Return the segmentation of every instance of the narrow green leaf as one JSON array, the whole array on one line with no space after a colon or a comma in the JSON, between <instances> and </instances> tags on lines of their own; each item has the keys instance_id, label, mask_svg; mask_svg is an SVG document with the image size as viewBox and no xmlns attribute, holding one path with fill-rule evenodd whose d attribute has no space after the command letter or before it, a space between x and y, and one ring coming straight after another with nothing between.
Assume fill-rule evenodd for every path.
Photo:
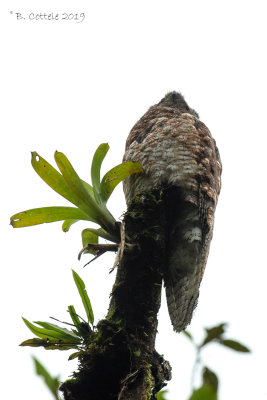
<instances>
[{"instance_id":1,"label":"narrow green leaf","mask_svg":"<svg viewBox=\"0 0 267 400\"><path fill-rule=\"evenodd\" d=\"M72 360L78 357L82 354L82 351L78 351L78 352L73 353L69 356L68 360Z\"/></svg>"},{"instance_id":2,"label":"narrow green leaf","mask_svg":"<svg viewBox=\"0 0 267 400\"><path fill-rule=\"evenodd\" d=\"M70 305L68 308L72 321L76 328L79 333L80 336L89 338L88 337L88 336L91 332L91 329L88 323L84 322L81 321L73 305Z\"/></svg>"},{"instance_id":3,"label":"narrow green leaf","mask_svg":"<svg viewBox=\"0 0 267 400\"><path fill-rule=\"evenodd\" d=\"M102 143L97 149L95 153L92 161L91 170L91 178L94 192L94 196L99 205L101 202L99 195L100 189L100 172L102 163L109 149L109 145L106 143Z\"/></svg>"},{"instance_id":4,"label":"narrow green leaf","mask_svg":"<svg viewBox=\"0 0 267 400\"><path fill-rule=\"evenodd\" d=\"M194 342L193 337L192 335L189 331L185 330L181 332L187 337L187 338L193 342L193 340Z\"/></svg>"},{"instance_id":5,"label":"narrow green leaf","mask_svg":"<svg viewBox=\"0 0 267 400\"><path fill-rule=\"evenodd\" d=\"M36 152L32 152L32 165L34 169L41 178L54 190L59 194L74 204L79 206L79 201L61 174L44 159ZM93 197L93 189L91 185L84 181L82 181L84 186L89 194Z\"/></svg>"},{"instance_id":6,"label":"narrow green leaf","mask_svg":"<svg viewBox=\"0 0 267 400\"><path fill-rule=\"evenodd\" d=\"M34 338L33 339L29 339L25 341L24 341L19 345L22 346L39 347L46 347L48 345L48 341L46 339L42 339Z\"/></svg>"},{"instance_id":7,"label":"narrow green leaf","mask_svg":"<svg viewBox=\"0 0 267 400\"><path fill-rule=\"evenodd\" d=\"M20 346L39 347L44 347L45 350L64 350L75 349L79 349L79 345L71 343L67 345L63 343L61 339L44 339L32 338L34 339L29 339L21 343Z\"/></svg>"},{"instance_id":8,"label":"narrow green leaf","mask_svg":"<svg viewBox=\"0 0 267 400\"><path fill-rule=\"evenodd\" d=\"M123 180L132 174L139 173L143 173L143 168L139 162L134 162L128 161L130 162L125 162L116 166L107 172L104 176L101 182L100 187L100 195L103 202L106 203L116 186Z\"/></svg>"},{"instance_id":9,"label":"narrow green leaf","mask_svg":"<svg viewBox=\"0 0 267 400\"><path fill-rule=\"evenodd\" d=\"M78 219L67 219L69 220L65 220L62 225L62 228L63 232L68 232L71 226L75 223L79 221Z\"/></svg>"},{"instance_id":10,"label":"narrow green leaf","mask_svg":"<svg viewBox=\"0 0 267 400\"><path fill-rule=\"evenodd\" d=\"M109 233L102 228L97 229L91 228L87 228L87 230L95 234L96 235L105 239L113 242L118 243L118 237Z\"/></svg>"},{"instance_id":11,"label":"narrow green leaf","mask_svg":"<svg viewBox=\"0 0 267 400\"><path fill-rule=\"evenodd\" d=\"M240 352L250 352L250 350L245 346L237 341L229 339L220 339L218 342L223 345L233 350Z\"/></svg>"},{"instance_id":12,"label":"narrow green leaf","mask_svg":"<svg viewBox=\"0 0 267 400\"><path fill-rule=\"evenodd\" d=\"M74 169L67 157L62 153L56 151L54 156L57 164L62 174L64 179L68 185L76 199L78 203L78 207L82 209L85 212L92 216L97 216L98 207L93 198L89 194L82 181Z\"/></svg>"},{"instance_id":13,"label":"narrow green leaf","mask_svg":"<svg viewBox=\"0 0 267 400\"><path fill-rule=\"evenodd\" d=\"M73 270L72 271L74 280L78 290L84 306L88 320L93 326L94 319L94 316L90 300L89 299L85 286L84 282L77 273Z\"/></svg>"},{"instance_id":14,"label":"narrow green leaf","mask_svg":"<svg viewBox=\"0 0 267 400\"><path fill-rule=\"evenodd\" d=\"M88 244L97 244L98 242L98 236L89 229L87 229L89 228L85 229L81 232L82 238L83 247L84 247ZM89 253L95 255L96 255L97 252L93 250L85 250L84 253Z\"/></svg>"},{"instance_id":15,"label":"narrow green leaf","mask_svg":"<svg viewBox=\"0 0 267 400\"><path fill-rule=\"evenodd\" d=\"M59 221L66 219L90 220L87 214L86 214L81 210L77 208L71 207L43 207L41 208L32 209L25 211L21 212L14 215L10 218L11 224L14 228L20 227L24 227L36 225L44 223L49 223Z\"/></svg>"},{"instance_id":16,"label":"narrow green leaf","mask_svg":"<svg viewBox=\"0 0 267 400\"><path fill-rule=\"evenodd\" d=\"M218 389L218 383L219 383L217 375L211 370L209 368L205 367L204 366L202 375L203 383L204 384L211 386L215 393L217 393Z\"/></svg>"},{"instance_id":17,"label":"narrow green leaf","mask_svg":"<svg viewBox=\"0 0 267 400\"><path fill-rule=\"evenodd\" d=\"M189 399L190 400L217 400L217 395L212 388L208 385L204 385L199 388L200 389L195 390Z\"/></svg>"},{"instance_id":18,"label":"narrow green leaf","mask_svg":"<svg viewBox=\"0 0 267 400\"><path fill-rule=\"evenodd\" d=\"M80 341L80 340L74 332L66 328L63 328L57 325L45 322L39 321L34 321L34 323L46 329L47 329L60 333L70 340L75 340Z\"/></svg>"},{"instance_id":19,"label":"narrow green leaf","mask_svg":"<svg viewBox=\"0 0 267 400\"><path fill-rule=\"evenodd\" d=\"M43 348L46 350L58 350L63 351L77 349L77 350L79 349L79 345L77 344L73 344L73 343L68 345L64 343L57 343L51 340L48 344L48 345Z\"/></svg>"},{"instance_id":20,"label":"narrow green leaf","mask_svg":"<svg viewBox=\"0 0 267 400\"><path fill-rule=\"evenodd\" d=\"M33 357L32 357L34 362L36 374L42 377L45 383L48 388L52 393L57 400L59 399L58 394L58 389L60 384L59 377L52 377L48 371L40 362L37 358Z\"/></svg>"},{"instance_id":21,"label":"narrow green leaf","mask_svg":"<svg viewBox=\"0 0 267 400\"><path fill-rule=\"evenodd\" d=\"M90 196L94 199L95 199L93 187L90 184L83 180L81 180L86 190Z\"/></svg>"},{"instance_id":22,"label":"narrow green leaf","mask_svg":"<svg viewBox=\"0 0 267 400\"><path fill-rule=\"evenodd\" d=\"M79 343L80 339L77 337L75 338L70 335L69 335L64 332L59 332L54 330L48 329L40 328L35 325L31 323L26 319L22 317L23 320L27 327L37 336L43 339L47 339L52 340L56 339L63 343L61 344Z\"/></svg>"},{"instance_id":23,"label":"narrow green leaf","mask_svg":"<svg viewBox=\"0 0 267 400\"><path fill-rule=\"evenodd\" d=\"M41 178L54 190L59 194L68 200L72 203L79 207L79 200L74 194L65 180L61 174L44 159L36 152L32 152L32 160L31 162L34 169Z\"/></svg>"},{"instance_id":24,"label":"narrow green leaf","mask_svg":"<svg viewBox=\"0 0 267 400\"><path fill-rule=\"evenodd\" d=\"M68 310L73 323L77 329L78 331L81 324L81 322L79 318L73 305L69 305L71 306L68 306Z\"/></svg>"},{"instance_id":25,"label":"narrow green leaf","mask_svg":"<svg viewBox=\"0 0 267 400\"><path fill-rule=\"evenodd\" d=\"M209 343L214 340L219 340L224 333L227 325L226 323L222 323L212 328L205 328L206 334L206 335L200 347L202 347L208 343Z\"/></svg>"},{"instance_id":26,"label":"narrow green leaf","mask_svg":"<svg viewBox=\"0 0 267 400\"><path fill-rule=\"evenodd\" d=\"M115 220L108 211L100 207L96 202L89 194L83 183L67 158L63 153L55 152L55 158L56 162L65 180L69 186L72 191L75 195L79 202L79 206L93 221L97 223L101 226L113 230L114 228Z\"/></svg>"}]
</instances>

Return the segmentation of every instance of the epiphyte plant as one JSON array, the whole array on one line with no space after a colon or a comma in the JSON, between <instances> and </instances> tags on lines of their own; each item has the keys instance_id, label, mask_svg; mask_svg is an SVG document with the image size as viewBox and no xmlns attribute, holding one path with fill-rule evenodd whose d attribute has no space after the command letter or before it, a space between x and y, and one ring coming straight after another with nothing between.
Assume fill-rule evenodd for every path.
<instances>
[{"instance_id":1,"label":"epiphyte plant","mask_svg":"<svg viewBox=\"0 0 267 400\"><path fill-rule=\"evenodd\" d=\"M84 247L89 244L97 248L98 239L101 237L115 243L120 243L120 233L119 224L112 215L107 207L107 202L115 187L123 180L132 174L143 172L141 164L137 162L124 162L114 167L105 174L101 180L100 173L102 163L109 149L108 143L102 143L97 149L94 155L91 166L91 185L80 178L68 159L63 153L56 151L54 156L59 172L36 152L32 152L32 158L31 162L34 169L41 178L55 191L77 207L46 207L31 209L14 214L10 219L11 224L14 228L31 226L49 222L63 221L62 230L66 233L73 224L81 220L94 222L100 226L98 229L92 228L87 228L82 231L82 239ZM97 251L93 248L85 251L96 255Z\"/></svg>"},{"instance_id":2,"label":"epiphyte plant","mask_svg":"<svg viewBox=\"0 0 267 400\"><path fill-rule=\"evenodd\" d=\"M72 321L72 323L64 323L73 327L70 329L64 328L55 324L39 321L35 321L34 324L23 318L23 320L26 325L37 337L24 341L19 346L42 347L48 350L68 350L73 349L78 350L69 357L70 360L79 356L91 339L94 328L94 315L90 300L83 280L73 269L72 271L74 280L83 304L87 317L87 321L77 314L73 305L68 306L68 311Z\"/></svg>"}]
</instances>

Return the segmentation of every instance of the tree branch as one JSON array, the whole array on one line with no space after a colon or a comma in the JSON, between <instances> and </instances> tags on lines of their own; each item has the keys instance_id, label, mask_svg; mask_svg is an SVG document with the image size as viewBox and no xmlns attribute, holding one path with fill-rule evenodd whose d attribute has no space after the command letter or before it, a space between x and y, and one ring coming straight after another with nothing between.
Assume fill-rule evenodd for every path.
<instances>
[{"instance_id":1,"label":"tree branch","mask_svg":"<svg viewBox=\"0 0 267 400\"><path fill-rule=\"evenodd\" d=\"M165 251L165 231L166 227L163 200L163 192L158 190L137 195L131 203L125 216L125 235L127 243L136 244L134 251L124 251L118 267L116 279L111 295L111 300L106 318L98 323L96 331L86 350L79 358L79 370L73 374L73 378L62 384L60 389L64 394L65 400L131 400L149 400L156 399L156 393L165 385L165 381L171 379L171 366L155 351L155 342L158 322L157 317L161 301L161 292Z\"/></svg>"}]
</instances>

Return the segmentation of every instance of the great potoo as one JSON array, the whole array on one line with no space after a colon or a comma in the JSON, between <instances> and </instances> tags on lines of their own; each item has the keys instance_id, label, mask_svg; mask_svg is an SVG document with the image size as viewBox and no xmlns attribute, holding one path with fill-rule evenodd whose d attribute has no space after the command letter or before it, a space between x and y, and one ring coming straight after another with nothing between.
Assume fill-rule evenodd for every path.
<instances>
[{"instance_id":1,"label":"great potoo","mask_svg":"<svg viewBox=\"0 0 267 400\"><path fill-rule=\"evenodd\" d=\"M170 92L158 103L150 108L138 122L133 127L127 139L124 161L140 161L145 172L137 177L133 175L124 181L124 191L127 203L139 192L165 188L167 194L166 211L167 226L166 235L166 264L164 268L164 280L169 314L174 330L179 332L185 329L190 322L199 297L199 288L206 264L213 232L214 215L221 184L221 172L222 168L219 153L214 140L205 124L199 120L198 114L188 106L182 95L176 92Z\"/></svg>"}]
</instances>

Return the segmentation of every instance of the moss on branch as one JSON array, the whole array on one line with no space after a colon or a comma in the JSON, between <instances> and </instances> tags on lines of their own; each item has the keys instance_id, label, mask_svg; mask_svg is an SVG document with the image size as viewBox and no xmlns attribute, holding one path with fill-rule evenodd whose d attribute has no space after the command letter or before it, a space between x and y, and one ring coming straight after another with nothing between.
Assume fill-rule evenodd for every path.
<instances>
[{"instance_id":1,"label":"moss on branch","mask_svg":"<svg viewBox=\"0 0 267 400\"><path fill-rule=\"evenodd\" d=\"M110 305L106 318L98 323L96 331L91 342L86 350L79 358L79 370L73 374L73 378L63 383L60 389L64 394L65 400L127 400L131 399L149 400L156 399L156 393L165 385L165 381L170 379L171 366L155 351L155 342L158 322L157 316L161 301L161 293L165 248L165 231L166 227L163 203L163 192L157 191L139 194L133 199L124 218L126 241L137 245L134 252L125 251L118 267L116 279L111 295Z\"/></svg>"}]
</instances>

